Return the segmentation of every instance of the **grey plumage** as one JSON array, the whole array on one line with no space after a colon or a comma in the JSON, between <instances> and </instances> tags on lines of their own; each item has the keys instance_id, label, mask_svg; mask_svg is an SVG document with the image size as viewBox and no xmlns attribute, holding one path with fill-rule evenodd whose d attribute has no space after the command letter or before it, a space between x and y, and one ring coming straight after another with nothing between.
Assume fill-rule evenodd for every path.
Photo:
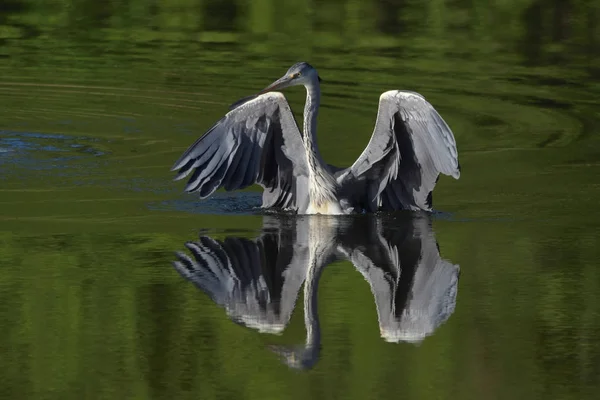
<instances>
[{"instance_id":1,"label":"grey plumage","mask_svg":"<svg viewBox=\"0 0 600 400\"><path fill-rule=\"evenodd\" d=\"M418 93L403 91L388 91L381 95L378 113L373 135L365 150L353 165L341 173L344 182L350 185L363 183L362 190L352 189L356 193L363 196L363 207L369 211L375 211L379 209L390 211L401 209L420 210L431 210L431 195L440 173L459 178L460 172L455 140L451 130L433 107Z\"/></svg>"},{"instance_id":2,"label":"grey plumage","mask_svg":"<svg viewBox=\"0 0 600 400\"><path fill-rule=\"evenodd\" d=\"M290 208L297 204L296 198L302 197L302 185L296 185L307 173L306 161L303 152L302 140L290 108L282 93L267 93L244 104L231 111L191 146L175 163L172 170L179 170L176 180L184 178L193 172L186 187L187 192L199 192L201 198L206 198L221 186L228 190L242 189L256 183L262 185L266 190L264 207Z\"/></svg>"},{"instance_id":3,"label":"grey plumage","mask_svg":"<svg viewBox=\"0 0 600 400\"><path fill-rule=\"evenodd\" d=\"M316 122L320 101L320 79L315 69L303 62L294 65L279 79L258 94L244 98L232 105L231 111L191 146L175 163L172 170L180 170L176 179L182 179L191 174L185 191L199 193L201 198L206 198L221 186L226 190L242 189L256 183L264 188L262 207L287 209L303 214L348 214L353 212L408 209L413 210L432 210L432 193L440 173L459 178L460 174L456 144L452 131L430 103L417 93L395 90L381 94L375 129L367 147L357 161L348 168L339 168L325 163L319 153L316 140ZM288 102L282 94L272 91L295 85L304 85L307 91L303 131L299 130Z\"/></svg>"}]
</instances>

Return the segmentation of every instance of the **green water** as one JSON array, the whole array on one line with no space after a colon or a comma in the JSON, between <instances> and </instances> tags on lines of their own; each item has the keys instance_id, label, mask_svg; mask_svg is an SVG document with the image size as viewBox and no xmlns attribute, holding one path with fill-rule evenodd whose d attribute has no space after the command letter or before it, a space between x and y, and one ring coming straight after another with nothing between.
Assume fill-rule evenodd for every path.
<instances>
[{"instance_id":1,"label":"green water","mask_svg":"<svg viewBox=\"0 0 600 400\"><path fill-rule=\"evenodd\" d=\"M577 0L431 1L295 1L139 0L98 2L90 0L4 0L0 12L0 397L15 399L145 398L258 399L352 398L469 399L594 399L600 389L600 314L599 226L600 166L600 4ZM268 347L304 343L302 290L290 321L281 335L265 334L231 322L224 310L171 266L186 242L198 239L199 233L221 240L227 237L259 238L264 220L252 207L258 200L253 188L241 194L224 193L205 203L183 193L183 182L173 182L170 167L184 149L226 112L228 104L267 85L300 59L312 63L324 80L318 135L322 156L333 165L350 165L359 155L371 136L380 93L390 89L408 89L424 94L454 130L463 172L459 181L443 176L435 189L432 228L443 259L461 267L455 308L449 318L419 344L387 342L381 337L373 295L364 277L347 261L336 261L324 267L317 291L322 345L315 365L302 371L287 367ZM298 116L303 103L303 88L292 88L285 93Z\"/></svg>"}]
</instances>

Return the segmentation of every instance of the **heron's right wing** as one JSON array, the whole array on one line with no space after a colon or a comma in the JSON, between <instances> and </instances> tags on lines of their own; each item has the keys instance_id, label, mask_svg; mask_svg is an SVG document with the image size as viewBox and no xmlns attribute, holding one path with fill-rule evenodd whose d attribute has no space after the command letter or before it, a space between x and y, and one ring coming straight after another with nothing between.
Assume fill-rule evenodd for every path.
<instances>
[{"instance_id":1,"label":"heron's right wing","mask_svg":"<svg viewBox=\"0 0 600 400\"><path fill-rule=\"evenodd\" d=\"M182 179L192 173L185 190L189 192L199 192L201 198L206 198L222 186L227 190L241 189L257 183L269 191L265 197L268 201L267 207L293 207L296 203L298 190L304 190L303 185L296 185L298 179L307 175L307 163L301 136L290 107L282 93L271 92L259 96L231 110L207 132L188 148L174 164L171 170L179 170L176 180Z\"/></svg>"}]
</instances>

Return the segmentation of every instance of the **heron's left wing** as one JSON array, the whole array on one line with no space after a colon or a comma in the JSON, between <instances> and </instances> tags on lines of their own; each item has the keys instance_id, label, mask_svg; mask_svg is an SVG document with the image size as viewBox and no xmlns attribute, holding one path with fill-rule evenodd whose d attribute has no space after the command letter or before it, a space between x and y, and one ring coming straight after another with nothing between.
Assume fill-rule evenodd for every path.
<instances>
[{"instance_id":1,"label":"heron's left wing","mask_svg":"<svg viewBox=\"0 0 600 400\"><path fill-rule=\"evenodd\" d=\"M353 179L366 184L364 206L372 212L378 209L391 210L405 209L418 210L431 210L431 194L440 173L459 178L460 172L456 144L452 131L430 103L421 95L413 92L393 90L381 94L376 124L369 144L358 159L342 176L346 179Z\"/></svg>"}]
</instances>

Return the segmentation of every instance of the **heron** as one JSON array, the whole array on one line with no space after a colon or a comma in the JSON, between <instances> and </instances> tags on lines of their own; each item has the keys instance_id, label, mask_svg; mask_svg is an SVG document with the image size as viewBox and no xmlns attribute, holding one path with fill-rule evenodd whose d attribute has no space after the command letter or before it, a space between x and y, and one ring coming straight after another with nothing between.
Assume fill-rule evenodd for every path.
<instances>
[{"instance_id":1,"label":"heron","mask_svg":"<svg viewBox=\"0 0 600 400\"><path fill-rule=\"evenodd\" d=\"M304 344L296 346L269 346L290 368L309 369L317 363L320 351L321 334L317 303L319 279L327 265L340 260L349 260L369 284L376 306L381 337L388 342L419 343L429 336L453 314L456 302L460 267L441 258L430 220L426 215L411 215L386 221L376 215L355 215L341 218L337 217L305 216L287 219L272 215L263 216L263 231L255 240L234 236L219 240L204 236L185 244L191 255L177 251L177 260L172 264L178 272L211 297L215 303L225 308L230 320L263 333L281 334L289 323L300 289L304 285L303 305L306 335Z\"/></svg>"},{"instance_id":2,"label":"heron","mask_svg":"<svg viewBox=\"0 0 600 400\"><path fill-rule=\"evenodd\" d=\"M254 184L263 186L262 208L287 210L300 214L325 214L329 215L402 210L432 210L432 192L441 173L459 179L460 171L456 143L453 133L441 116L423 96L413 91L392 90L381 93L374 131L366 148L350 167L342 168L327 164L322 157L317 146L317 119L321 97L320 78L316 69L306 62L299 62L290 67L284 75L255 95L243 99L233 104L230 111L189 147L173 165L172 171L178 171L175 181L191 175L185 188L185 192L198 192L201 199L206 198L222 187L227 191L242 189ZM276 91L301 84L307 89L302 132L298 127L290 106L283 94Z\"/></svg>"}]
</instances>

